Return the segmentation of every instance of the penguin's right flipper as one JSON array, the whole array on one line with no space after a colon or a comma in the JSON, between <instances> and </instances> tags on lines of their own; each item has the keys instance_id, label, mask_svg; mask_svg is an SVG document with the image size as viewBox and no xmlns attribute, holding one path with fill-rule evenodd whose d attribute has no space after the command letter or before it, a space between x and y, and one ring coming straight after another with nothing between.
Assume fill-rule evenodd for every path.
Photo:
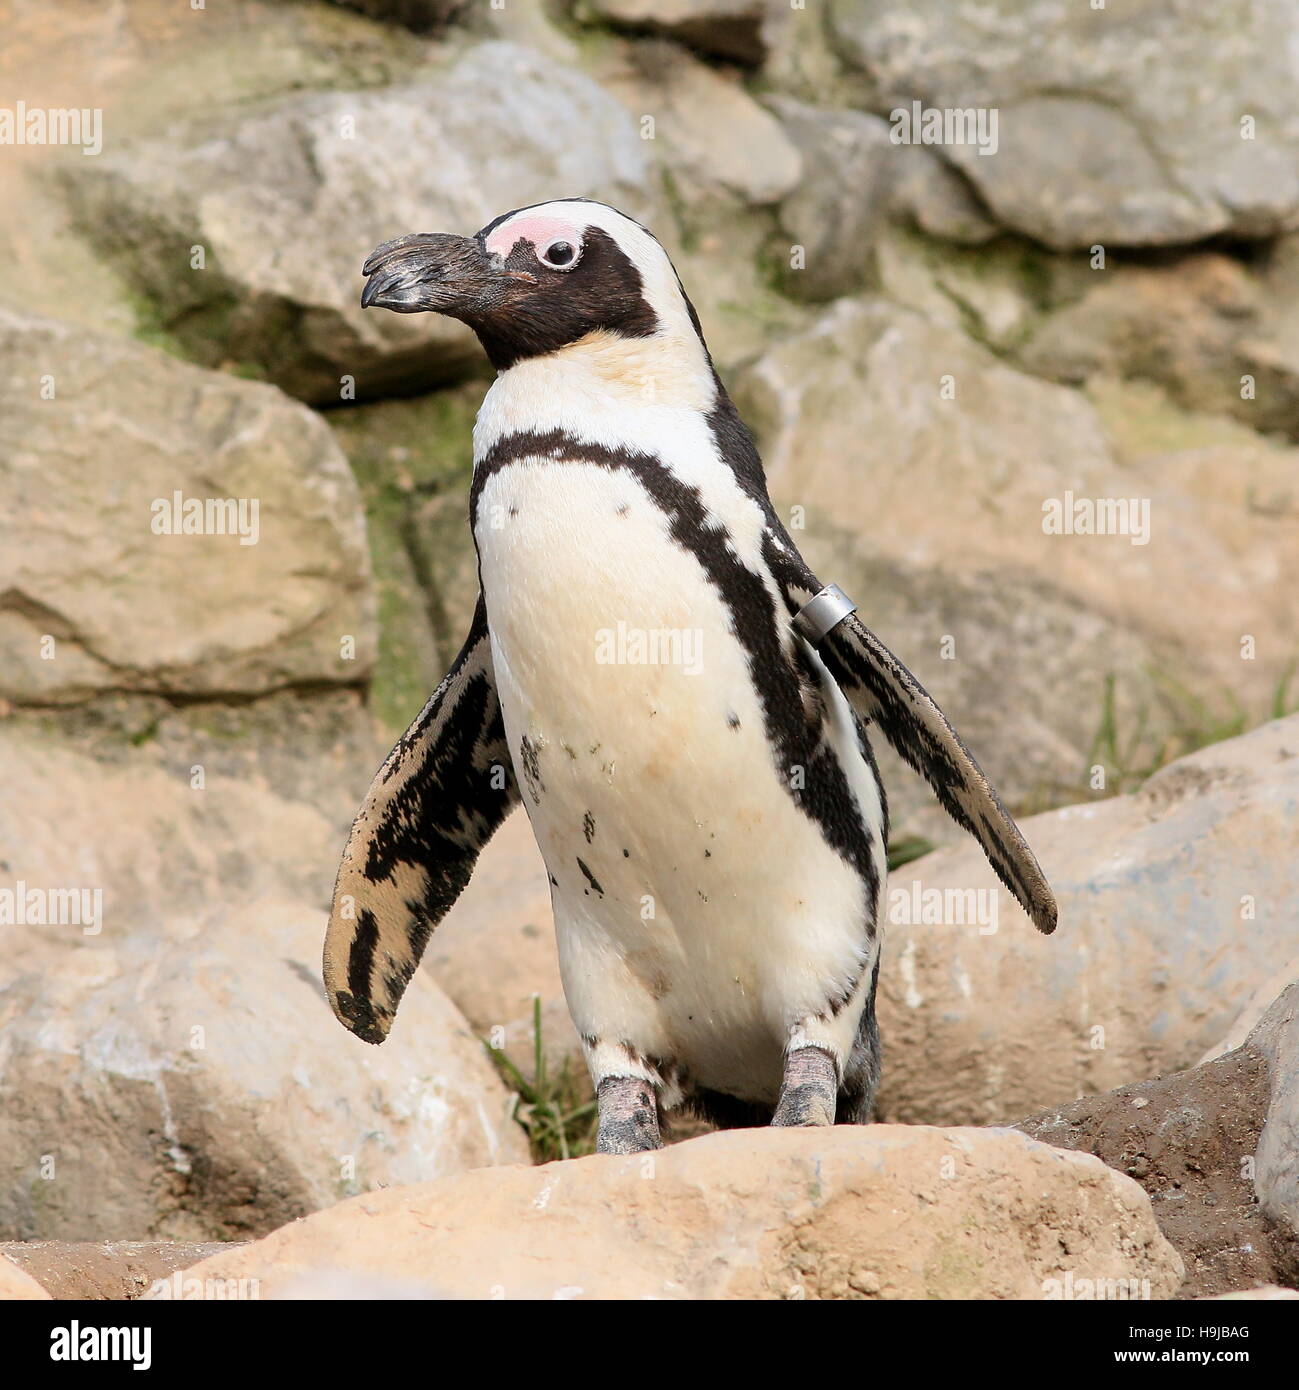
<instances>
[{"instance_id":1,"label":"penguin's right flipper","mask_svg":"<svg viewBox=\"0 0 1299 1390\"><path fill-rule=\"evenodd\" d=\"M943 712L907 667L853 613L837 623L821 642L819 651L859 716L876 724L897 753L930 784L946 812L978 841L995 872L1015 896L1040 931L1050 934L1057 924L1057 906L1048 881L1010 813Z\"/></svg>"},{"instance_id":2,"label":"penguin's right flipper","mask_svg":"<svg viewBox=\"0 0 1299 1390\"><path fill-rule=\"evenodd\" d=\"M363 1040L378 1044L386 1037L402 995L431 934L467 885L479 853L519 799L495 685L484 602L480 594L465 646L429 701L379 770L355 820L338 874L324 948L323 973L330 1004L340 1021Z\"/></svg>"}]
</instances>

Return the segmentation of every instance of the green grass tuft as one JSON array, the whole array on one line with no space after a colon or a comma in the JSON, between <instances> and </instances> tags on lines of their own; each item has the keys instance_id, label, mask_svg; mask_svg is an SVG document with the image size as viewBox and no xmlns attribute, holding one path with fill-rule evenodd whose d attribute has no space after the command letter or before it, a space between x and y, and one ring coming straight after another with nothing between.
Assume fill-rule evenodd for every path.
<instances>
[{"instance_id":1,"label":"green grass tuft","mask_svg":"<svg viewBox=\"0 0 1299 1390\"><path fill-rule=\"evenodd\" d=\"M551 1073L543 1048L540 997L534 997L533 1027L534 1069L532 1078L527 1077L504 1051L484 1041L488 1055L505 1084L517 1094L511 1114L527 1133L534 1160L539 1163L582 1156L594 1152L598 1120L596 1102L590 1096L586 1074L576 1072L570 1057L565 1057L557 1070Z\"/></svg>"}]
</instances>

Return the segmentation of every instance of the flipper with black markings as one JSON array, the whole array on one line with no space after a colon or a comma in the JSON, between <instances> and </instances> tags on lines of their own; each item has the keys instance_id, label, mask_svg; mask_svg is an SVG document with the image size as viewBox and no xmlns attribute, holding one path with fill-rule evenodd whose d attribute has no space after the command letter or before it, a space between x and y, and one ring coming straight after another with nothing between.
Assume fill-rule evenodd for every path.
<instances>
[{"instance_id":1,"label":"flipper with black markings","mask_svg":"<svg viewBox=\"0 0 1299 1390\"><path fill-rule=\"evenodd\" d=\"M819 654L859 717L880 729L893 749L930 784L945 811L977 840L995 871L1040 931L1049 935L1057 925L1057 905L1049 884L1012 816L945 715L911 672L853 613L833 627L817 647ZM767 555L782 586L791 615L822 588L784 532L774 532Z\"/></svg>"},{"instance_id":2,"label":"flipper with black markings","mask_svg":"<svg viewBox=\"0 0 1299 1390\"><path fill-rule=\"evenodd\" d=\"M495 684L484 604L480 594L468 636L460 654L417 719L404 734L378 772L353 825L338 874L324 949L323 973L330 1004L339 1020L365 1042L380 1043L387 1035L400 1000L432 932L467 885L479 853L519 799L505 736Z\"/></svg>"}]
</instances>

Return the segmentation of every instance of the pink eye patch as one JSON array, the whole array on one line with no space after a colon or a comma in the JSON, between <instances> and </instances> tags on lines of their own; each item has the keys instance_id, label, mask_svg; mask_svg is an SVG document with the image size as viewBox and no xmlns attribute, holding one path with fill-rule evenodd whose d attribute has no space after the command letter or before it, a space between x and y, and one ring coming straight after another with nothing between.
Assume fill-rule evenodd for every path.
<instances>
[{"instance_id":1,"label":"pink eye patch","mask_svg":"<svg viewBox=\"0 0 1299 1390\"><path fill-rule=\"evenodd\" d=\"M521 239L526 239L540 251L550 242L560 238L567 240L577 247L581 245L581 229L566 221L551 217L538 216L512 219L494 230L484 242L489 255L508 256L516 243Z\"/></svg>"}]
</instances>

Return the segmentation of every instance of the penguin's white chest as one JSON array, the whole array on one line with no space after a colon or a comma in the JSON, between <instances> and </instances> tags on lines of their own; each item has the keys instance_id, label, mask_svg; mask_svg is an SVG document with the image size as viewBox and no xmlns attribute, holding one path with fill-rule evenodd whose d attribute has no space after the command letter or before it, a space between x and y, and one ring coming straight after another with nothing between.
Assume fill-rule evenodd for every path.
<instances>
[{"instance_id":1,"label":"penguin's white chest","mask_svg":"<svg viewBox=\"0 0 1299 1390\"><path fill-rule=\"evenodd\" d=\"M515 772L552 884L562 975L576 1025L601 1046L628 1046L646 1057L679 1059L697 1083L757 1100L775 1098L788 1030L824 1009L828 986L859 977L869 912L861 879L790 796L769 741L754 674L726 603L697 560L671 537L669 519L631 471L590 464L534 461L502 467L489 477L478 500L475 526L497 686ZM826 675L832 739L867 817L879 814L875 781L860 756L844 699ZM842 1028L855 1028L856 1011L846 1010Z\"/></svg>"}]
</instances>

